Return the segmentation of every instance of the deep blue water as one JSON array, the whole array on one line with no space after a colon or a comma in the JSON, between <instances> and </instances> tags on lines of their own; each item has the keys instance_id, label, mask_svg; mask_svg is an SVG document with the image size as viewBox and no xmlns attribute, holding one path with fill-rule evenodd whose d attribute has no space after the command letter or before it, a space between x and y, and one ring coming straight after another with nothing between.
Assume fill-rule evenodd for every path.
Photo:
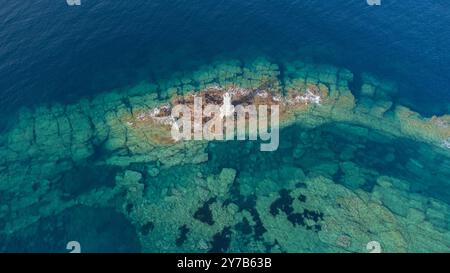
<instances>
[{"instance_id":1,"label":"deep blue water","mask_svg":"<svg viewBox=\"0 0 450 273\"><path fill-rule=\"evenodd\" d=\"M357 71L369 71L397 81L401 84L401 91L398 96L402 103L426 114L448 112L450 97L448 85L450 80L450 4L447 0L407 1L382 0L382 5L378 7L368 6L365 0L302 1L298 0L191 0L187 1L147 0L122 1L116 0L81 0L83 5L75 7L68 6L65 0L50 0L28 1L3 0L0 9L0 89L2 116L20 106L50 101L69 101L87 95L135 83L142 79L152 80L170 74L173 70L190 69L217 56L225 54L235 57L263 53L273 58L309 57L344 66Z\"/></svg>"}]
</instances>

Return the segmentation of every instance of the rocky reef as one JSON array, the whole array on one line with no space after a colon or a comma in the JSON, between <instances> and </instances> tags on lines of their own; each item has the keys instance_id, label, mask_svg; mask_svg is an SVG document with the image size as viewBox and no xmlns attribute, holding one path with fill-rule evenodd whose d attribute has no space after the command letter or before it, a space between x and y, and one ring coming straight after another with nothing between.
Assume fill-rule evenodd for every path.
<instances>
[{"instance_id":1,"label":"rocky reef","mask_svg":"<svg viewBox=\"0 0 450 273\"><path fill-rule=\"evenodd\" d=\"M132 225L135 234L127 233L123 238L132 241L132 247L120 247L111 251L178 252L365 252L367 242L379 241L384 252L413 252L450 251L450 115L426 118L392 101L396 85L367 74L361 76L361 86L354 87L352 74L349 70L332 66L298 61L274 64L263 58L245 61L219 61L194 71L174 74L173 78L108 92L69 105L55 104L20 110L10 128L0 136L0 251L17 251L10 245L43 232L39 225L45 221L62 235L53 241L82 240L68 237L61 228L65 214L72 214L70 223L89 224L90 218L78 212L80 207L108 214L118 213ZM256 143L248 141L173 141L170 136L170 108L179 103L191 104L195 95L218 105L222 104L224 94L230 94L232 104L280 104L281 137L279 151L267 153L258 151ZM121 232L104 223L98 234ZM40 251L35 245L27 245L23 251ZM65 245L56 245L50 251L65 251ZM83 248L87 251L106 251L102 247ZM71 232L74 237L83 235Z\"/></svg>"}]
</instances>

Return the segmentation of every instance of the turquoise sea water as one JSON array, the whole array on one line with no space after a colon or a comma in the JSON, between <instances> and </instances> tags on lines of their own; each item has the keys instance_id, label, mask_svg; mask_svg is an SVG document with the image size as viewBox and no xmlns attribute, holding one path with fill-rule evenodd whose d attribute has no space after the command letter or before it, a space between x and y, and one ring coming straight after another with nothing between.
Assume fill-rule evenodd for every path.
<instances>
[{"instance_id":1,"label":"turquoise sea water","mask_svg":"<svg viewBox=\"0 0 450 273\"><path fill-rule=\"evenodd\" d=\"M66 242L79 241L84 252L364 252L367 242L375 240L387 251L429 252L450 250L450 157L445 147L407 135L406 130L397 135L388 128L357 124L353 122L329 122L316 126L298 123L281 130L279 150L271 153L259 152L259 143L248 141L212 142L184 149L170 148L150 150L125 129L123 140L108 115L116 109L136 107L130 88L143 81L159 85L146 93L157 93L163 103L164 81L199 70L209 71L207 65L234 60L242 61L245 68L255 58L262 56L278 67L278 80L286 87L291 74L286 64L298 60L315 64L330 64L354 73L348 87L359 102L365 102L362 87L365 72L397 85L395 92L370 98L368 105L387 100L394 102L379 120L389 120L389 126L401 127L393 107L403 104L426 117L450 113L450 58L447 53L450 48L450 5L444 1L383 1L380 7L369 7L364 0L344 1L206 1L104 1L82 0L81 6L68 6L64 0L29 3L8 0L0 9L0 99L1 123L0 252L67 252ZM69 106L117 89L122 106L115 106L115 95L104 98L100 113ZM22 119L30 130L23 129L16 116L21 107L39 109ZM75 114L88 113L84 124ZM104 117L109 131L98 125ZM60 122L65 114L69 122Z\"/></svg>"}]
</instances>

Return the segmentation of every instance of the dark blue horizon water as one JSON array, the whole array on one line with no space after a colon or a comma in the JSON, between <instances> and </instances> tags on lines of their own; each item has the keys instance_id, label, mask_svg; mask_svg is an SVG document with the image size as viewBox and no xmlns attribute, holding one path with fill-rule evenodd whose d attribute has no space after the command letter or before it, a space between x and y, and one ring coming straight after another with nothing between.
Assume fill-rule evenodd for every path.
<instances>
[{"instance_id":1,"label":"dark blue horizon water","mask_svg":"<svg viewBox=\"0 0 450 273\"><path fill-rule=\"evenodd\" d=\"M263 54L273 59L304 57L349 68L357 74L365 70L400 83L400 91L397 98L400 102L426 115L447 113L450 109L450 53L450 2L442 0L413 1L383 0L380 7L369 7L364 0L305 1L287 0L270 1L264 0L192 0L188 1L146 0L125 1L109 0L81 0L82 6L68 6L65 0L51 0L29 1L4 0L0 9L0 108L3 115L15 111L19 106L56 101L63 102L73 101L81 97L136 83L142 80L153 80L170 75L174 71L192 69L220 55L235 57Z\"/></svg>"}]
</instances>

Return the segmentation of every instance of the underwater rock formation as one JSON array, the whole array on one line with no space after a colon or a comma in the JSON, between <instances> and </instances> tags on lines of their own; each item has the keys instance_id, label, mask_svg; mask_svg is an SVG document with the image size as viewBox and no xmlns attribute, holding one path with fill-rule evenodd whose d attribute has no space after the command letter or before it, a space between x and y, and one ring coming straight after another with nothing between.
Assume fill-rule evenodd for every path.
<instances>
[{"instance_id":1,"label":"underwater rock formation","mask_svg":"<svg viewBox=\"0 0 450 273\"><path fill-rule=\"evenodd\" d=\"M248 62L232 61L218 62L195 71L177 74L171 79L156 83L142 83L129 89L112 91L68 105L55 104L20 110L16 121L0 138L0 238L8 238L20 233L38 232L30 227L52 216L62 214L77 206L114 209L125 216L135 229L142 251L152 252L263 251L285 252L364 252L368 241L380 241L383 251L394 252L450 251L450 183L450 115L425 118L405 107L393 103L390 97L396 90L395 85L363 74L361 90L349 90L354 75L348 70L327 65L311 64L299 61L279 64L261 58ZM194 95L202 97L206 101L221 105L225 94L230 94L232 103L280 105L282 134L279 151L266 154L259 152L250 141L172 141L170 134L170 109L179 102L190 104ZM440 187L439 194L433 194L430 189Z\"/></svg>"}]
</instances>

